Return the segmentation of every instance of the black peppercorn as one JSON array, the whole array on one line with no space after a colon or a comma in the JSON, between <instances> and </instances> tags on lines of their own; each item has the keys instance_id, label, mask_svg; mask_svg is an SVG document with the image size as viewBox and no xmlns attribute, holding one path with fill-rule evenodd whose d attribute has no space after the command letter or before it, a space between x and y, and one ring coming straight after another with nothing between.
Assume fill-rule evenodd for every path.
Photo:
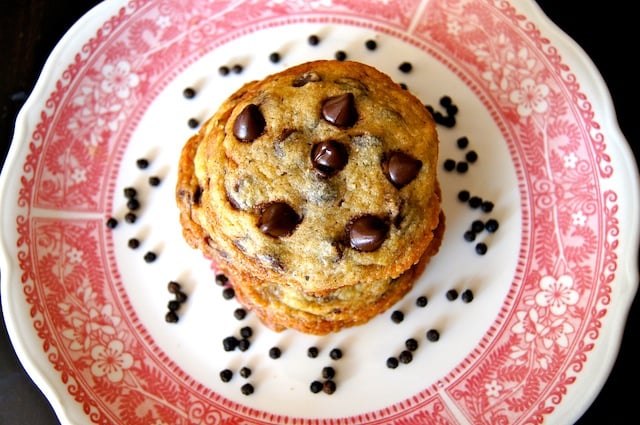
<instances>
[{"instance_id":1,"label":"black peppercorn","mask_svg":"<svg viewBox=\"0 0 640 425\"><path fill-rule=\"evenodd\" d=\"M327 394L333 394L336 390L336 386L335 382L331 380L328 380L324 382L322 391Z\"/></svg>"},{"instance_id":2,"label":"black peppercorn","mask_svg":"<svg viewBox=\"0 0 640 425\"><path fill-rule=\"evenodd\" d=\"M468 290L463 291L461 295L461 300L466 303L469 303L473 301L474 295L473 297L473 293L471 290L467 289Z\"/></svg>"},{"instance_id":3,"label":"black peppercorn","mask_svg":"<svg viewBox=\"0 0 640 425\"><path fill-rule=\"evenodd\" d=\"M315 358L318 356L319 352L318 348L314 346L310 347L309 347L307 351L307 356L310 358Z\"/></svg>"},{"instance_id":4,"label":"black peppercorn","mask_svg":"<svg viewBox=\"0 0 640 425\"><path fill-rule=\"evenodd\" d=\"M269 353L269 357L273 359L277 359L281 357L281 350L279 347L273 346L275 347L270 348Z\"/></svg>"},{"instance_id":5,"label":"black peppercorn","mask_svg":"<svg viewBox=\"0 0 640 425\"><path fill-rule=\"evenodd\" d=\"M399 362L397 358L395 357L390 357L386 360L386 364L388 368L393 369L397 368L399 364Z\"/></svg>"},{"instance_id":6,"label":"black peppercorn","mask_svg":"<svg viewBox=\"0 0 640 425\"><path fill-rule=\"evenodd\" d=\"M427 331L426 336L429 341L434 342L438 341L440 337L440 335L438 331L434 329L430 329L432 330Z\"/></svg>"},{"instance_id":7,"label":"black peppercorn","mask_svg":"<svg viewBox=\"0 0 640 425\"><path fill-rule=\"evenodd\" d=\"M250 395L254 393L254 388L252 384L248 383L242 385L241 390L242 394L246 395Z\"/></svg>"},{"instance_id":8,"label":"black peppercorn","mask_svg":"<svg viewBox=\"0 0 640 425\"><path fill-rule=\"evenodd\" d=\"M232 351L236 349L238 345L238 339L234 336L228 336L223 339L222 344L223 342L223 347L225 351Z\"/></svg>"},{"instance_id":9,"label":"black peppercorn","mask_svg":"<svg viewBox=\"0 0 640 425\"><path fill-rule=\"evenodd\" d=\"M246 310L245 310L242 308L236 308L238 309L234 310L234 317L238 320L243 320L246 316Z\"/></svg>"},{"instance_id":10,"label":"black peppercorn","mask_svg":"<svg viewBox=\"0 0 640 425\"><path fill-rule=\"evenodd\" d=\"M412 353L408 350L404 350L399 354L398 359L400 363L406 364L410 363L413 359L413 357Z\"/></svg>"},{"instance_id":11,"label":"black peppercorn","mask_svg":"<svg viewBox=\"0 0 640 425\"><path fill-rule=\"evenodd\" d=\"M428 298L425 296L419 296L416 300L416 305L419 307L425 307L428 303Z\"/></svg>"},{"instance_id":12,"label":"black peppercorn","mask_svg":"<svg viewBox=\"0 0 640 425\"><path fill-rule=\"evenodd\" d=\"M333 379L335 376L335 370L333 367L327 366L322 369L322 375L323 379Z\"/></svg>"},{"instance_id":13,"label":"black peppercorn","mask_svg":"<svg viewBox=\"0 0 640 425\"><path fill-rule=\"evenodd\" d=\"M147 251L149 252L145 253L144 257L143 257L145 262L149 263L153 262L157 259L157 255L153 252L151 251Z\"/></svg>"},{"instance_id":14,"label":"black peppercorn","mask_svg":"<svg viewBox=\"0 0 640 425\"><path fill-rule=\"evenodd\" d=\"M316 380L316 381L311 382L310 387L310 391L315 394L315 393L319 393L323 388L323 384L319 381Z\"/></svg>"},{"instance_id":15,"label":"black peppercorn","mask_svg":"<svg viewBox=\"0 0 640 425\"><path fill-rule=\"evenodd\" d=\"M391 316L391 320L395 323L401 323L404 319L404 314L403 312L399 310L396 310L392 312Z\"/></svg>"},{"instance_id":16,"label":"black peppercorn","mask_svg":"<svg viewBox=\"0 0 640 425\"><path fill-rule=\"evenodd\" d=\"M111 229L112 229L116 228L118 223L117 219L111 217L109 218L108 218L106 222L106 226Z\"/></svg>"},{"instance_id":17,"label":"black peppercorn","mask_svg":"<svg viewBox=\"0 0 640 425\"><path fill-rule=\"evenodd\" d=\"M219 376L220 374L220 378L224 383L228 382L232 379L233 375L233 372L229 369L225 369L221 371L220 370Z\"/></svg>"},{"instance_id":18,"label":"black peppercorn","mask_svg":"<svg viewBox=\"0 0 640 425\"><path fill-rule=\"evenodd\" d=\"M179 319L179 318L175 311L171 311L171 310L167 312L165 316L165 321L169 323L177 323Z\"/></svg>"},{"instance_id":19,"label":"black peppercorn","mask_svg":"<svg viewBox=\"0 0 640 425\"><path fill-rule=\"evenodd\" d=\"M450 301L452 301L458 298L458 291L455 289L451 289L446 292L446 298Z\"/></svg>"},{"instance_id":20,"label":"black peppercorn","mask_svg":"<svg viewBox=\"0 0 640 425\"><path fill-rule=\"evenodd\" d=\"M335 348L331 350L329 354L330 358L334 360L337 360L341 358L343 354L341 349L337 348Z\"/></svg>"}]
</instances>

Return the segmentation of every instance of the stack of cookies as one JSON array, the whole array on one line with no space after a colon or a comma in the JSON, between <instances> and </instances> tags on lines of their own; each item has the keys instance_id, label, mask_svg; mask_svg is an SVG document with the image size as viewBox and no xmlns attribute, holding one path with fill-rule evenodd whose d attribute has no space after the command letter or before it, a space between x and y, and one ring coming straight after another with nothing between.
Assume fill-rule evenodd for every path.
<instances>
[{"instance_id":1,"label":"stack of cookies","mask_svg":"<svg viewBox=\"0 0 640 425\"><path fill-rule=\"evenodd\" d=\"M294 66L260 80L247 83L225 100L218 110L184 146L179 162L176 196L184 238L190 246L203 252L232 282L238 301L276 332L290 328L306 333L321 335L366 322L394 304L408 292L430 258L438 252L444 228L437 171L439 143L434 121L425 106L413 95L372 66L350 61L318 60Z\"/></svg>"}]
</instances>

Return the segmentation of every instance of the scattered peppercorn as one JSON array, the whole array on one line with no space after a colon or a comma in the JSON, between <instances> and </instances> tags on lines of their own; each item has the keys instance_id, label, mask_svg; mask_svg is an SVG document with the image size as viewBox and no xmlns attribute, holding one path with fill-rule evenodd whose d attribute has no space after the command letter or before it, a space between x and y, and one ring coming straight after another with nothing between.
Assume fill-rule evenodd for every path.
<instances>
[{"instance_id":1,"label":"scattered peppercorn","mask_svg":"<svg viewBox=\"0 0 640 425\"><path fill-rule=\"evenodd\" d=\"M247 326L240 328L240 335L244 338L249 338L253 335L253 331L251 327Z\"/></svg>"},{"instance_id":2,"label":"scattered peppercorn","mask_svg":"<svg viewBox=\"0 0 640 425\"><path fill-rule=\"evenodd\" d=\"M242 394L246 395L250 395L254 393L254 388L252 384L248 383L242 385L241 390Z\"/></svg>"},{"instance_id":3,"label":"scattered peppercorn","mask_svg":"<svg viewBox=\"0 0 640 425\"><path fill-rule=\"evenodd\" d=\"M181 303L176 300L170 300L167 306L168 310L173 311L177 311L180 307Z\"/></svg>"},{"instance_id":4,"label":"scattered peppercorn","mask_svg":"<svg viewBox=\"0 0 640 425\"><path fill-rule=\"evenodd\" d=\"M139 209L140 207L140 203L137 198L130 198L127 202L127 208L131 211L135 211Z\"/></svg>"},{"instance_id":5,"label":"scattered peppercorn","mask_svg":"<svg viewBox=\"0 0 640 425\"><path fill-rule=\"evenodd\" d=\"M177 323L179 319L179 318L175 311L173 311L169 310L165 315L165 321L169 323Z\"/></svg>"},{"instance_id":6,"label":"scattered peppercorn","mask_svg":"<svg viewBox=\"0 0 640 425\"><path fill-rule=\"evenodd\" d=\"M229 369L223 369L225 370L220 371L219 375L221 380L226 383L227 382L228 382L232 379L233 375L233 372Z\"/></svg>"},{"instance_id":7,"label":"scattered peppercorn","mask_svg":"<svg viewBox=\"0 0 640 425\"><path fill-rule=\"evenodd\" d=\"M307 356L310 358L315 358L318 356L319 352L318 348L314 346L310 347L309 347L307 351Z\"/></svg>"},{"instance_id":8,"label":"scattered peppercorn","mask_svg":"<svg viewBox=\"0 0 640 425\"><path fill-rule=\"evenodd\" d=\"M428 300L426 296L419 296L416 300L416 305L419 307L424 307L428 304Z\"/></svg>"},{"instance_id":9,"label":"scattered peppercorn","mask_svg":"<svg viewBox=\"0 0 640 425\"><path fill-rule=\"evenodd\" d=\"M456 142L459 149L465 149L468 147L469 141L467 137L459 137Z\"/></svg>"},{"instance_id":10,"label":"scattered peppercorn","mask_svg":"<svg viewBox=\"0 0 640 425\"><path fill-rule=\"evenodd\" d=\"M387 357L386 363L387 367L391 369L394 369L398 367L399 363L398 359L395 357L389 357L388 359Z\"/></svg>"},{"instance_id":11,"label":"scattered peppercorn","mask_svg":"<svg viewBox=\"0 0 640 425\"><path fill-rule=\"evenodd\" d=\"M459 173L466 173L468 170L468 163L463 161L461 161L456 164L456 171Z\"/></svg>"},{"instance_id":12,"label":"scattered peppercorn","mask_svg":"<svg viewBox=\"0 0 640 425\"><path fill-rule=\"evenodd\" d=\"M322 382L316 380L310 383L310 391L315 394L315 393L319 393L323 389L323 385Z\"/></svg>"},{"instance_id":13,"label":"scattered peppercorn","mask_svg":"<svg viewBox=\"0 0 640 425\"><path fill-rule=\"evenodd\" d=\"M471 230L468 230L464 232L463 236L464 240L468 242L472 242L474 241L476 237L476 233Z\"/></svg>"},{"instance_id":14,"label":"scattered peppercorn","mask_svg":"<svg viewBox=\"0 0 640 425\"><path fill-rule=\"evenodd\" d=\"M107 219L106 224L107 228L112 229L116 228L118 224L118 220L113 217L111 217Z\"/></svg>"},{"instance_id":15,"label":"scattered peppercorn","mask_svg":"<svg viewBox=\"0 0 640 425\"><path fill-rule=\"evenodd\" d=\"M483 201L480 207L481 208L483 212L488 213L492 211L494 207L494 205L492 202L488 201Z\"/></svg>"},{"instance_id":16,"label":"scattered peppercorn","mask_svg":"<svg viewBox=\"0 0 640 425\"><path fill-rule=\"evenodd\" d=\"M450 301L452 301L458 298L458 291L455 289L451 289L446 292L446 298Z\"/></svg>"},{"instance_id":17,"label":"scattered peppercorn","mask_svg":"<svg viewBox=\"0 0 640 425\"><path fill-rule=\"evenodd\" d=\"M426 337L429 341L434 342L438 341L440 337L440 335L438 331L434 329L432 329L428 331L427 330Z\"/></svg>"},{"instance_id":18,"label":"scattered peppercorn","mask_svg":"<svg viewBox=\"0 0 640 425\"><path fill-rule=\"evenodd\" d=\"M127 223L131 224L135 223L137 219L137 215L135 213L131 212L127 212L125 215L124 219Z\"/></svg>"},{"instance_id":19,"label":"scattered peppercorn","mask_svg":"<svg viewBox=\"0 0 640 425\"><path fill-rule=\"evenodd\" d=\"M335 376L335 370L333 367L329 366L322 368L322 375L323 379L333 379Z\"/></svg>"},{"instance_id":20,"label":"scattered peppercorn","mask_svg":"<svg viewBox=\"0 0 640 425\"><path fill-rule=\"evenodd\" d=\"M444 169L447 171L452 171L456 168L456 164L455 160L451 159L446 159L444 162Z\"/></svg>"},{"instance_id":21,"label":"scattered peppercorn","mask_svg":"<svg viewBox=\"0 0 640 425\"><path fill-rule=\"evenodd\" d=\"M334 56L336 60L341 61L342 61L346 60L347 56L346 52L342 51L343 50L339 50L337 51L336 51Z\"/></svg>"},{"instance_id":22,"label":"scattered peppercorn","mask_svg":"<svg viewBox=\"0 0 640 425\"><path fill-rule=\"evenodd\" d=\"M412 64L409 62L402 62L398 67L399 70L404 73L408 73L411 72L412 68Z\"/></svg>"},{"instance_id":23,"label":"scattered peppercorn","mask_svg":"<svg viewBox=\"0 0 640 425\"><path fill-rule=\"evenodd\" d=\"M238 340L238 344L237 347L240 351L244 352L248 350L249 349L251 344L249 339L245 338Z\"/></svg>"},{"instance_id":24,"label":"scattered peppercorn","mask_svg":"<svg viewBox=\"0 0 640 425\"><path fill-rule=\"evenodd\" d=\"M133 187L127 187L123 189L123 191L124 197L127 199L131 199L136 197L137 195L137 190Z\"/></svg>"},{"instance_id":25,"label":"scattered peppercorn","mask_svg":"<svg viewBox=\"0 0 640 425\"><path fill-rule=\"evenodd\" d=\"M216 284L220 286L223 286L227 284L229 280L228 279L226 275L222 274L216 274L215 279Z\"/></svg>"},{"instance_id":26,"label":"scattered peppercorn","mask_svg":"<svg viewBox=\"0 0 640 425\"><path fill-rule=\"evenodd\" d=\"M140 245L140 241L136 238L130 238L127 243L129 248L133 249L137 249Z\"/></svg>"},{"instance_id":27,"label":"scattered peppercorn","mask_svg":"<svg viewBox=\"0 0 640 425\"><path fill-rule=\"evenodd\" d=\"M473 196L469 198L468 202L470 207L474 209L476 209L481 206L482 202L483 202L481 198L477 196Z\"/></svg>"},{"instance_id":28,"label":"scattered peppercorn","mask_svg":"<svg viewBox=\"0 0 640 425\"><path fill-rule=\"evenodd\" d=\"M161 184L161 179L157 176L150 176L148 180L149 185L155 187L159 186L160 182Z\"/></svg>"},{"instance_id":29,"label":"scattered peppercorn","mask_svg":"<svg viewBox=\"0 0 640 425\"><path fill-rule=\"evenodd\" d=\"M178 282L174 281L170 281L169 283L168 281L167 288L168 292L174 294L180 291L181 290L181 286Z\"/></svg>"},{"instance_id":30,"label":"scattered peppercorn","mask_svg":"<svg viewBox=\"0 0 640 425\"><path fill-rule=\"evenodd\" d=\"M183 96L187 99L191 99L195 97L196 93L195 89L194 89L191 87L186 87L183 91Z\"/></svg>"},{"instance_id":31,"label":"scattered peppercorn","mask_svg":"<svg viewBox=\"0 0 640 425\"><path fill-rule=\"evenodd\" d=\"M336 386L335 382L331 380L328 380L324 382L323 387L322 389L324 393L329 394L333 394L336 390L337 387Z\"/></svg>"},{"instance_id":32,"label":"scattered peppercorn","mask_svg":"<svg viewBox=\"0 0 640 425\"><path fill-rule=\"evenodd\" d=\"M470 198L470 192L467 190L461 190L458 194L458 199L462 202L468 202Z\"/></svg>"},{"instance_id":33,"label":"scattered peppercorn","mask_svg":"<svg viewBox=\"0 0 640 425\"><path fill-rule=\"evenodd\" d=\"M148 168L149 164L149 161L145 158L140 158L136 160L136 164L139 169L144 169Z\"/></svg>"},{"instance_id":34,"label":"scattered peppercorn","mask_svg":"<svg viewBox=\"0 0 640 425\"><path fill-rule=\"evenodd\" d=\"M277 359L281 357L281 350L279 347L275 346L269 349L269 357L273 359Z\"/></svg>"},{"instance_id":35,"label":"scattered peppercorn","mask_svg":"<svg viewBox=\"0 0 640 425\"><path fill-rule=\"evenodd\" d=\"M468 289L464 291L463 291L461 295L461 300L466 303L469 303L473 301L474 296L472 291Z\"/></svg>"},{"instance_id":36,"label":"scattered peppercorn","mask_svg":"<svg viewBox=\"0 0 640 425\"><path fill-rule=\"evenodd\" d=\"M331 350L329 354L331 359L336 360L340 359L343 355L342 350L338 348L335 348Z\"/></svg>"},{"instance_id":37,"label":"scattered peppercorn","mask_svg":"<svg viewBox=\"0 0 640 425\"><path fill-rule=\"evenodd\" d=\"M399 354L398 359L400 363L406 364L410 363L413 359L413 357L412 353L408 350L404 350Z\"/></svg>"},{"instance_id":38,"label":"scattered peppercorn","mask_svg":"<svg viewBox=\"0 0 640 425\"><path fill-rule=\"evenodd\" d=\"M399 310L396 310L392 312L391 316L391 320L395 323L401 323L404 319L404 314L403 312Z\"/></svg>"},{"instance_id":39,"label":"scattered peppercorn","mask_svg":"<svg viewBox=\"0 0 640 425\"><path fill-rule=\"evenodd\" d=\"M488 232L493 233L498 230L499 225L498 221L494 219L489 219L485 224L485 228Z\"/></svg>"},{"instance_id":40,"label":"scattered peppercorn","mask_svg":"<svg viewBox=\"0 0 640 425\"><path fill-rule=\"evenodd\" d=\"M187 294L182 291L177 291L175 294L175 300L181 303L182 303L186 302L187 298Z\"/></svg>"},{"instance_id":41,"label":"scattered peppercorn","mask_svg":"<svg viewBox=\"0 0 640 425\"><path fill-rule=\"evenodd\" d=\"M377 43L376 41L372 39L368 39L365 43L365 47L368 48L366 49L372 51L377 49Z\"/></svg>"},{"instance_id":42,"label":"scattered peppercorn","mask_svg":"<svg viewBox=\"0 0 640 425\"><path fill-rule=\"evenodd\" d=\"M275 63L276 63L280 62L281 58L280 54L277 52L272 52L269 56L269 58L270 62Z\"/></svg>"},{"instance_id":43,"label":"scattered peppercorn","mask_svg":"<svg viewBox=\"0 0 640 425\"><path fill-rule=\"evenodd\" d=\"M465 158L469 163L474 163L477 161L478 157L478 155L476 151L472 150L466 153Z\"/></svg>"},{"instance_id":44,"label":"scattered peppercorn","mask_svg":"<svg viewBox=\"0 0 640 425\"><path fill-rule=\"evenodd\" d=\"M228 336L223 339L222 344L223 342L223 347L225 351L232 351L236 349L238 345L239 341L235 336Z\"/></svg>"},{"instance_id":45,"label":"scattered peppercorn","mask_svg":"<svg viewBox=\"0 0 640 425\"><path fill-rule=\"evenodd\" d=\"M480 255L485 255L487 251L488 248L486 244L482 242L476 244L475 249L476 253Z\"/></svg>"},{"instance_id":46,"label":"scattered peppercorn","mask_svg":"<svg viewBox=\"0 0 640 425\"><path fill-rule=\"evenodd\" d=\"M218 71L220 75L225 76L229 74L230 72L230 68L227 66L223 66L225 65L218 67Z\"/></svg>"},{"instance_id":47,"label":"scattered peppercorn","mask_svg":"<svg viewBox=\"0 0 640 425\"><path fill-rule=\"evenodd\" d=\"M246 310L242 308L238 308L234 310L234 317L238 320L243 320L246 316Z\"/></svg>"},{"instance_id":48,"label":"scattered peppercorn","mask_svg":"<svg viewBox=\"0 0 640 425\"><path fill-rule=\"evenodd\" d=\"M471 225L471 230L476 233L478 233L482 232L485 228L485 223L480 220L474 220Z\"/></svg>"},{"instance_id":49,"label":"scattered peppercorn","mask_svg":"<svg viewBox=\"0 0 640 425\"><path fill-rule=\"evenodd\" d=\"M315 35L310 35L308 38L308 43L313 46L315 46L319 44L320 40L318 36L314 34Z\"/></svg>"},{"instance_id":50,"label":"scattered peppercorn","mask_svg":"<svg viewBox=\"0 0 640 425\"><path fill-rule=\"evenodd\" d=\"M418 341L414 338L410 338L405 341L405 345L406 347L409 351L413 351L417 350L418 346Z\"/></svg>"},{"instance_id":51,"label":"scattered peppercorn","mask_svg":"<svg viewBox=\"0 0 640 425\"><path fill-rule=\"evenodd\" d=\"M241 377L246 378L250 377L252 372L251 369L245 366L240 369L239 373Z\"/></svg>"},{"instance_id":52,"label":"scattered peppercorn","mask_svg":"<svg viewBox=\"0 0 640 425\"><path fill-rule=\"evenodd\" d=\"M232 66L231 71L236 74L241 74L244 69L242 65L240 64L236 64Z\"/></svg>"},{"instance_id":53,"label":"scattered peppercorn","mask_svg":"<svg viewBox=\"0 0 640 425\"><path fill-rule=\"evenodd\" d=\"M233 288L231 287L227 287L223 289L222 294L223 298L227 300L233 299L235 295L235 292Z\"/></svg>"},{"instance_id":54,"label":"scattered peppercorn","mask_svg":"<svg viewBox=\"0 0 640 425\"><path fill-rule=\"evenodd\" d=\"M144 257L143 257L145 262L149 263L153 262L157 259L157 255L153 252L151 251L147 251L149 252L145 253Z\"/></svg>"},{"instance_id":55,"label":"scattered peppercorn","mask_svg":"<svg viewBox=\"0 0 640 425\"><path fill-rule=\"evenodd\" d=\"M194 129L198 127L199 125L199 120L195 118L189 118L189 120L187 122L188 127Z\"/></svg>"}]
</instances>

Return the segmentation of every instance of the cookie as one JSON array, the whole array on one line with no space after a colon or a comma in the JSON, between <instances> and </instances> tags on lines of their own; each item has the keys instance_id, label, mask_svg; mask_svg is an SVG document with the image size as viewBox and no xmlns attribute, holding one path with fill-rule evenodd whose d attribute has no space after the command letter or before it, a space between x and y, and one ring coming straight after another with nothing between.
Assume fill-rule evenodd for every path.
<instances>
[{"instance_id":1,"label":"cookie","mask_svg":"<svg viewBox=\"0 0 640 425\"><path fill-rule=\"evenodd\" d=\"M184 146L179 162L176 198L185 240L213 260L245 289L239 292L251 294L269 286L271 292L310 298L309 309L317 299L330 298L354 288L380 287L400 278L415 267L439 240L434 241L444 227L437 176L438 138L434 121L424 105L412 94L373 67L358 62L319 60L294 66L260 80L247 83L224 101L217 111ZM366 288L361 293L383 295L387 290L369 292ZM262 297L275 306L274 297ZM260 297L246 296L247 303Z\"/></svg>"}]
</instances>

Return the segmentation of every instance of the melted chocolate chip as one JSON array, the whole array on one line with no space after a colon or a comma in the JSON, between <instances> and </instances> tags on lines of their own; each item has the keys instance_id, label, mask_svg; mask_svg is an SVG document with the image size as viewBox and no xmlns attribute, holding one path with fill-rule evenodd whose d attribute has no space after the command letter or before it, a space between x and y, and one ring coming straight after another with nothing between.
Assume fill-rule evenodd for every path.
<instances>
[{"instance_id":1,"label":"melted chocolate chip","mask_svg":"<svg viewBox=\"0 0 640 425\"><path fill-rule=\"evenodd\" d=\"M347 162L348 158L348 154L344 145L334 140L330 140L314 144L311 150L311 161L315 170L323 177L328 177L343 169Z\"/></svg>"},{"instance_id":2,"label":"melted chocolate chip","mask_svg":"<svg viewBox=\"0 0 640 425\"><path fill-rule=\"evenodd\" d=\"M321 81L321 79L320 75L313 71L309 71L298 76L294 79L293 84L292 82L293 87L301 87L311 82L316 82Z\"/></svg>"},{"instance_id":3,"label":"melted chocolate chip","mask_svg":"<svg viewBox=\"0 0 640 425\"><path fill-rule=\"evenodd\" d=\"M325 120L339 127L350 127L354 125L358 118L358 114L355 105L355 99L353 93L345 93L345 94L332 97L329 98L324 101L322 107L322 114Z\"/></svg>"},{"instance_id":4,"label":"melted chocolate chip","mask_svg":"<svg viewBox=\"0 0 640 425\"><path fill-rule=\"evenodd\" d=\"M266 234L273 237L280 237L290 235L301 220L297 213L287 204L283 202L274 202L262 207L260 213L260 217L258 221L258 226L261 231Z\"/></svg>"},{"instance_id":5,"label":"melted chocolate chip","mask_svg":"<svg viewBox=\"0 0 640 425\"><path fill-rule=\"evenodd\" d=\"M422 166L422 162L419 160L407 154L397 151L390 154L386 162L383 166L385 173L392 184L399 189L410 183L417 175Z\"/></svg>"},{"instance_id":6,"label":"melted chocolate chip","mask_svg":"<svg viewBox=\"0 0 640 425\"><path fill-rule=\"evenodd\" d=\"M266 124L265 120L258 106L253 104L248 104L236 118L233 127L233 133L241 142L251 142L261 135L264 131Z\"/></svg>"},{"instance_id":7,"label":"melted chocolate chip","mask_svg":"<svg viewBox=\"0 0 640 425\"><path fill-rule=\"evenodd\" d=\"M347 236L351 247L359 251L368 252L374 251L380 247L387 237L389 229L389 225L380 217L373 215L363 215L351 221L347 227Z\"/></svg>"}]
</instances>

